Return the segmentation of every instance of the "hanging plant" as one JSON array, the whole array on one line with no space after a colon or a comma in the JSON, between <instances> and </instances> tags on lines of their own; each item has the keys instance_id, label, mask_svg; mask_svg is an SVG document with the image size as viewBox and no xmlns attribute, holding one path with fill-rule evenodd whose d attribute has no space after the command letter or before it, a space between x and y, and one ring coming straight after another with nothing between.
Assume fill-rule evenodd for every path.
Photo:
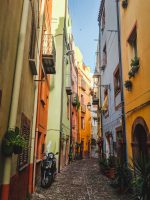
<instances>
[{"instance_id":1,"label":"hanging plant","mask_svg":"<svg viewBox=\"0 0 150 200\"><path fill-rule=\"evenodd\" d=\"M16 129L15 131L11 130L8 130L4 137L3 141L2 142L2 151L5 156L10 156L13 154L11 153L20 154L22 151L24 147L25 149L26 143L24 137L20 135L18 130L20 129Z\"/></svg>"},{"instance_id":2,"label":"hanging plant","mask_svg":"<svg viewBox=\"0 0 150 200\"><path fill-rule=\"evenodd\" d=\"M131 91L132 87L132 82L130 80L126 80L124 84L125 88L129 91Z\"/></svg>"},{"instance_id":3,"label":"hanging plant","mask_svg":"<svg viewBox=\"0 0 150 200\"><path fill-rule=\"evenodd\" d=\"M128 4L128 0L122 0L122 6L125 10L127 8Z\"/></svg>"}]
</instances>

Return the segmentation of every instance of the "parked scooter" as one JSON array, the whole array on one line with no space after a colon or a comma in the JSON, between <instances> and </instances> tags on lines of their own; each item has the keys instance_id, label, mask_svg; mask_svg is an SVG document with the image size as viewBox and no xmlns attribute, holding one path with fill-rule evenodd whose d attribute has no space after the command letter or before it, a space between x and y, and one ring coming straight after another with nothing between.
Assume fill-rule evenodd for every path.
<instances>
[{"instance_id":1,"label":"parked scooter","mask_svg":"<svg viewBox=\"0 0 150 200\"><path fill-rule=\"evenodd\" d=\"M51 185L55 178L56 174L56 160L55 155L58 155L58 152L55 154L51 152L44 156L44 158L41 164L41 187L46 188L47 188Z\"/></svg>"}]
</instances>

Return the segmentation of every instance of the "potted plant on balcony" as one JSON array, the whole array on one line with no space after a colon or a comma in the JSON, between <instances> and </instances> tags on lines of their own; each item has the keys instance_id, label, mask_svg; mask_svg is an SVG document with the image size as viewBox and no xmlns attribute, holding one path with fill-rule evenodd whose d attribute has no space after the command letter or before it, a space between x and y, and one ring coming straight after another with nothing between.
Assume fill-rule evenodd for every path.
<instances>
[{"instance_id":1,"label":"potted plant on balcony","mask_svg":"<svg viewBox=\"0 0 150 200\"><path fill-rule=\"evenodd\" d=\"M125 88L129 91L131 91L132 87L132 82L130 80L126 80L124 84Z\"/></svg>"},{"instance_id":2,"label":"potted plant on balcony","mask_svg":"<svg viewBox=\"0 0 150 200\"><path fill-rule=\"evenodd\" d=\"M122 6L124 9L127 8L128 4L128 0L122 0Z\"/></svg>"}]
</instances>

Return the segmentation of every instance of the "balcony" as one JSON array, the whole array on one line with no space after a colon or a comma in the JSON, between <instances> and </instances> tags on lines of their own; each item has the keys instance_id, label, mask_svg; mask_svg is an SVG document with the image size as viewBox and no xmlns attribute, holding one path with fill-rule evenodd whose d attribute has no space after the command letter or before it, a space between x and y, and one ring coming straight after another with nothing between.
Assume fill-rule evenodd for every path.
<instances>
[{"instance_id":1,"label":"balcony","mask_svg":"<svg viewBox=\"0 0 150 200\"><path fill-rule=\"evenodd\" d=\"M69 85L67 88L66 86L66 91L67 95L72 95L72 89Z\"/></svg>"},{"instance_id":2,"label":"balcony","mask_svg":"<svg viewBox=\"0 0 150 200\"><path fill-rule=\"evenodd\" d=\"M82 104L81 105L81 112L86 113L86 105Z\"/></svg>"},{"instance_id":3,"label":"balcony","mask_svg":"<svg viewBox=\"0 0 150 200\"><path fill-rule=\"evenodd\" d=\"M43 66L46 74L55 74L56 72L55 68L56 56L56 52L55 48L54 39L52 35L50 34L44 34L43 37L43 44L42 59Z\"/></svg>"},{"instance_id":4,"label":"balcony","mask_svg":"<svg viewBox=\"0 0 150 200\"><path fill-rule=\"evenodd\" d=\"M81 82L81 87L85 92L86 90L86 83L84 79L82 79Z\"/></svg>"}]
</instances>

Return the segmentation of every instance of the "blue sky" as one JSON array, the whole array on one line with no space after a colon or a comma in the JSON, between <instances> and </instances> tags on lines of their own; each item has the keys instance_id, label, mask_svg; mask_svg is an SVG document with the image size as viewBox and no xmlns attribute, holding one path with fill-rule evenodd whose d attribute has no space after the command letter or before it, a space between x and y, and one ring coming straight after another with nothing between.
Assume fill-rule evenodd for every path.
<instances>
[{"instance_id":1,"label":"blue sky","mask_svg":"<svg viewBox=\"0 0 150 200\"><path fill-rule=\"evenodd\" d=\"M91 70L94 71L94 69L96 61L96 55L97 41L93 41L98 38L98 22L97 22L100 0L69 0L69 10L72 20L72 28L74 39L76 44L80 49L83 55L85 64L91 67Z\"/></svg>"}]
</instances>

